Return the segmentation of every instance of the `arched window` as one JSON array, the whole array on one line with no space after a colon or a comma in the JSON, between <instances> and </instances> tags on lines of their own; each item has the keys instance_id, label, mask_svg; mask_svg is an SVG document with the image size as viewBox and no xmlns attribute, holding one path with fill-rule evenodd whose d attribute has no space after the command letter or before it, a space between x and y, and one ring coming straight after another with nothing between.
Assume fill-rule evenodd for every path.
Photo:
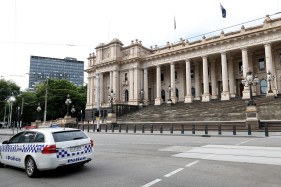
<instances>
[{"instance_id":1,"label":"arched window","mask_svg":"<svg viewBox=\"0 0 281 187\"><path fill-rule=\"evenodd\" d=\"M165 101L165 91L163 89L161 92L161 97L163 101L164 103Z\"/></svg>"},{"instance_id":2,"label":"arched window","mask_svg":"<svg viewBox=\"0 0 281 187\"><path fill-rule=\"evenodd\" d=\"M128 102L129 98L129 94L128 90L125 90L125 102Z\"/></svg>"},{"instance_id":3,"label":"arched window","mask_svg":"<svg viewBox=\"0 0 281 187\"><path fill-rule=\"evenodd\" d=\"M176 96L178 100L179 98L179 91L176 87Z\"/></svg>"},{"instance_id":4,"label":"arched window","mask_svg":"<svg viewBox=\"0 0 281 187\"><path fill-rule=\"evenodd\" d=\"M261 94L266 94L267 87L267 83L266 80L261 80L260 85Z\"/></svg>"}]
</instances>

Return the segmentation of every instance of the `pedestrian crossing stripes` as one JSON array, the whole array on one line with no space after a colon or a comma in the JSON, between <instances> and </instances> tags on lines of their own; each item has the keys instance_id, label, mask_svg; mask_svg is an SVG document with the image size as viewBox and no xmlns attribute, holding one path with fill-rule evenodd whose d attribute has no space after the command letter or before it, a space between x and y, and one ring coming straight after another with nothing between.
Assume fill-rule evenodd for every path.
<instances>
[{"instance_id":1,"label":"pedestrian crossing stripes","mask_svg":"<svg viewBox=\"0 0 281 187\"><path fill-rule=\"evenodd\" d=\"M206 145L201 147L189 148L183 152L173 155L174 157L189 158L200 159L220 161L240 162L247 163L260 164L277 165L281 165L281 148L277 147L271 147L251 146L247 146L225 145ZM175 151L175 148L171 148L169 149ZM179 150L183 150L182 146ZM166 147L166 151L170 150Z\"/></svg>"}]
</instances>

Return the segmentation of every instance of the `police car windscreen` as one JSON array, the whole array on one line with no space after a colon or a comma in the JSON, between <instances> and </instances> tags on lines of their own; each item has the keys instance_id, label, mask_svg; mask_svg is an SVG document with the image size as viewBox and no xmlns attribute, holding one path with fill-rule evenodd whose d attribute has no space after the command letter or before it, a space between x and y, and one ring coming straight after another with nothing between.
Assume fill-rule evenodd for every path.
<instances>
[{"instance_id":1,"label":"police car windscreen","mask_svg":"<svg viewBox=\"0 0 281 187\"><path fill-rule=\"evenodd\" d=\"M54 132L53 135L55 142L74 141L73 140L85 139L89 138L85 135L85 133L79 130L75 130L73 131L66 131L58 132Z\"/></svg>"}]
</instances>

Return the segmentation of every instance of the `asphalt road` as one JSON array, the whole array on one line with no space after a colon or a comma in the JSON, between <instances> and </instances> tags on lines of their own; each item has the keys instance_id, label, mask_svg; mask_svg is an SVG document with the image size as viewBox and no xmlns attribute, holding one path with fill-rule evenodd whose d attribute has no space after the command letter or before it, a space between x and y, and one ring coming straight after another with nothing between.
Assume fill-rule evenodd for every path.
<instances>
[{"instance_id":1,"label":"asphalt road","mask_svg":"<svg viewBox=\"0 0 281 187\"><path fill-rule=\"evenodd\" d=\"M195 136L145 135L137 134L88 133L93 137L95 144L95 160L80 168L66 168L57 170L42 172L38 178L32 179L27 177L24 170L8 167L0 168L0 186L10 187L34 186L43 187L57 186L64 187L76 186L117 187L147 187L151 186L156 187L185 187L194 186L199 187L219 186L224 187L229 186L238 187L266 187L281 186L281 147L281 136L261 137L207 137ZM0 135L0 142L7 138L7 136Z\"/></svg>"}]
</instances>

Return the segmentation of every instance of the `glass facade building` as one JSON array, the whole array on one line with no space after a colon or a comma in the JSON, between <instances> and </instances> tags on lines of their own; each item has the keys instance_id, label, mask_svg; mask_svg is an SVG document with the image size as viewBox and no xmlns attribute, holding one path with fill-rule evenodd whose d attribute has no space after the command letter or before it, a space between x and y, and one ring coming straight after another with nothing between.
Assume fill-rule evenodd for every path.
<instances>
[{"instance_id":1,"label":"glass facade building","mask_svg":"<svg viewBox=\"0 0 281 187\"><path fill-rule=\"evenodd\" d=\"M68 80L73 83L77 86L82 86L84 81L84 63L83 61L79 61L75 58L71 58L67 57L63 59L35 56L31 56L30 59L29 81L29 89L33 91L37 84L50 78L51 79L64 79Z\"/></svg>"}]
</instances>

